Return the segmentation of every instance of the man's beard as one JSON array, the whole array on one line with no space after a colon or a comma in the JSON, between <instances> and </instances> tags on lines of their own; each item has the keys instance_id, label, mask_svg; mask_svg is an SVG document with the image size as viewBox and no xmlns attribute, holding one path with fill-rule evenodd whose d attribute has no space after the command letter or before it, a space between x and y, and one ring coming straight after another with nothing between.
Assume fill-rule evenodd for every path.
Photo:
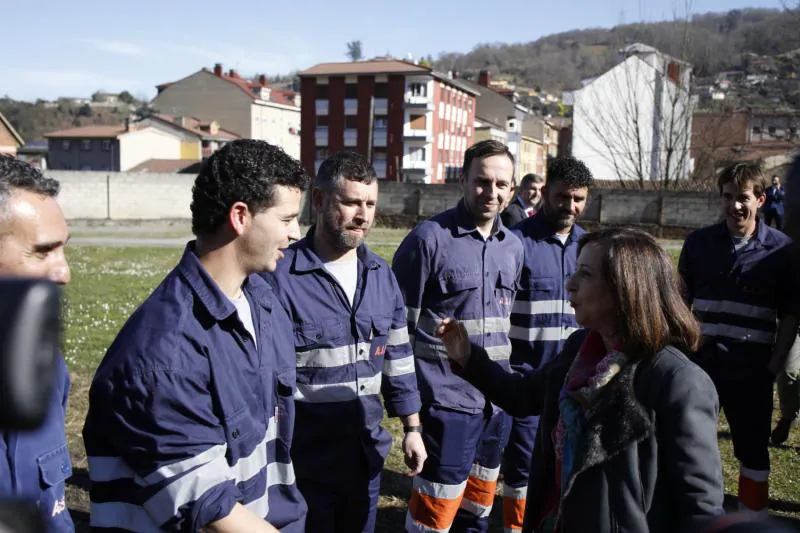
<instances>
[{"instance_id":1,"label":"man's beard","mask_svg":"<svg viewBox=\"0 0 800 533\"><path fill-rule=\"evenodd\" d=\"M347 228L343 229L339 229L335 223L324 216L323 221L324 230L333 241L333 243L337 249L345 251L354 249L361 245L365 239L369 231L369 227L365 225L359 226L351 225L347 227L353 229L359 228L363 230L363 234L359 235L348 233Z\"/></svg>"}]
</instances>

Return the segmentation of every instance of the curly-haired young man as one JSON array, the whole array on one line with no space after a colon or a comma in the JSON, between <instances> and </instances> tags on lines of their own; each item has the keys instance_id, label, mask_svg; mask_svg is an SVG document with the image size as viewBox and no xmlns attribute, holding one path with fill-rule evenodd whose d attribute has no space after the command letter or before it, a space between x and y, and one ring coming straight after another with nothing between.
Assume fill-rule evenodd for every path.
<instances>
[{"instance_id":1,"label":"curly-haired young man","mask_svg":"<svg viewBox=\"0 0 800 533\"><path fill-rule=\"evenodd\" d=\"M584 163L572 157L557 157L548 163L546 186L542 189L543 206L536 214L517 225L512 231L523 242L524 260L519 289L512 310L509 336L511 340L511 368L522 372L541 367L561 352L565 340L578 326L564 285L576 270L579 238L585 231L575 223L584 210L593 181L591 173ZM503 456L504 496L503 513L504 527L508 532L521 530L526 501L531 459L538 428L539 417L514 417L510 437Z\"/></svg>"},{"instance_id":2,"label":"curly-haired young man","mask_svg":"<svg viewBox=\"0 0 800 533\"><path fill-rule=\"evenodd\" d=\"M309 181L298 162L278 148L260 140L237 140L211 155L195 181L191 208L195 241L189 242L178 265L127 322L102 361L91 386L89 410L83 434L90 466L91 527L130 531L195 531L304 532L306 505L296 487L290 455L294 417L295 359L291 323L265 280L254 273L274 270L286 247L300 236L297 220L301 195Z\"/></svg>"}]
</instances>

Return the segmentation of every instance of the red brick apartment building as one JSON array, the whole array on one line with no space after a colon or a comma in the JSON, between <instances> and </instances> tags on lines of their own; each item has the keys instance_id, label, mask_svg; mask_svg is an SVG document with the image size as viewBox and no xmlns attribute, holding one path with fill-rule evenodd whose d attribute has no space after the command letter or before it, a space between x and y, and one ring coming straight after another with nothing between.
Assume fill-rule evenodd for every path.
<instances>
[{"instance_id":1,"label":"red brick apartment building","mask_svg":"<svg viewBox=\"0 0 800 533\"><path fill-rule=\"evenodd\" d=\"M475 97L479 93L449 76L410 62L390 59L319 64L301 72L301 160L308 173L315 173L324 159L341 149L353 149L371 160L379 177L386 180L425 183L440 183L457 178L465 149L474 142Z\"/></svg>"}]
</instances>

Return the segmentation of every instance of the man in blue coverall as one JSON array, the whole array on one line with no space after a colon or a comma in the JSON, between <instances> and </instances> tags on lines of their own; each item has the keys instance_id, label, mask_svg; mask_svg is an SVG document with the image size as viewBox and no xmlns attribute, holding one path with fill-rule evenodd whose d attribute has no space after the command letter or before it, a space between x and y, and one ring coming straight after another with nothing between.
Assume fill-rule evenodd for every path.
<instances>
[{"instance_id":1,"label":"man in blue coverall","mask_svg":"<svg viewBox=\"0 0 800 533\"><path fill-rule=\"evenodd\" d=\"M299 237L298 215L301 195L309 181L298 161L266 142L248 139L231 142L213 154L205 163L192 189L192 230L197 239L188 243L179 263L126 323L99 366L90 390L89 409L83 433L89 463L92 528L97 530L146 531L275 532L304 533L306 505L295 485L290 453L294 416L295 365L290 321L259 272L274 270L290 242Z\"/></svg>"},{"instance_id":2,"label":"man in blue coverall","mask_svg":"<svg viewBox=\"0 0 800 533\"><path fill-rule=\"evenodd\" d=\"M486 400L484 395L452 372L442 344L435 332L443 318L454 317L466 324L472 341L486 348L493 360L510 369L509 319L523 260L523 244L502 223L499 212L508 199L513 178L514 157L503 143L487 140L474 144L465 151L461 180L464 195L457 205L419 224L404 240L396 251L392 264L406 304L408 329L411 336L423 406L421 413L424 440L429 456L421 473L415 477L406 520L406 531L426 533L437 531L487 531L500 469L501 456L511 428L510 417Z\"/></svg>"},{"instance_id":3,"label":"man in blue coverall","mask_svg":"<svg viewBox=\"0 0 800 533\"><path fill-rule=\"evenodd\" d=\"M701 325L704 343L692 358L712 377L731 431L734 453L740 464L738 490L739 503L744 509L767 514L769 499L768 483L770 470L769 445L773 404L773 385L776 375L785 367L787 356L796 336L800 311L797 275L791 255L791 241L786 235L758 220L757 211L764 203L766 185L760 164L737 163L727 167L719 174L718 182L724 221L696 230L685 239L679 262L679 269L686 286L686 297Z\"/></svg>"},{"instance_id":4,"label":"man in blue coverall","mask_svg":"<svg viewBox=\"0 0 800 533\"><path fill-rule=\"evenodd\" d=\"M56 200L60 187L57 181L43 176L39 171L26 163L6 156L0 156L0 277L24 277L45 278L62 285L70 282L70 271L64 252L68 231L63 213ZM50 533L73 532L74 526L65 502L65 481L72 473L64 423L69 389L69 379L64 358L59 354L56 359L55 381L45 422L37 430L0 432L0 498L21 498L36 502Z\"/></svg>"},{"instance_id":5,"label":"man in blue coverall","mask_svg":"<svg viewBox=\"0 0 800 533\"><path fill-rule=\"evenodd\" d=\"M297 474L297 483L309 506L307 532L365 533L374 531L382 468L393 439L380 425L383 418L382 395L388 415L401 417L405 432L401 447L412 476L420 472L426 457L418 414L420 404L414 364L405 319L405 307L395 276L387 263L363 243L373 223L378 193L378 180L368 160L356 153L342 150L321 163L311 195L317 222L303 239L292 246L270 280L294 324L297 365L297 421L292 454Z\"/></svg>"}]
</instances>

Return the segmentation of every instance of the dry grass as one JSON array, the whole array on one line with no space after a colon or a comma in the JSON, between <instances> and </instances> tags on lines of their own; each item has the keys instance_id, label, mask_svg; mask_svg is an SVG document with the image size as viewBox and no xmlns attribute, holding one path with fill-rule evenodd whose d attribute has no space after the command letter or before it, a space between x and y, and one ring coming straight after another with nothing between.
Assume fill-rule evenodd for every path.
<instances>
[{"instance_id":1,"label":"dry grass","mask_svg":"<svg viewBox=\"0 0 800 533\"><path fill-rule=\"evenodd\" d=\"M81 431L88 403L88 391L92 375L104 352L126 319L178 260L181 250L153 248L108 248L74 247L68 252L73 269L73 282L68 289L65 322L64 352L71 370L73 384L67 421L68 440L75 473L69 483L67 498L79 531L88 531L88 478ZM398 449L402 433L399 421L386 419L386 426L394 436L395 444L385 466L378 517L378 532L403 532L405 507L411 484ZM800 451L800 432L795 432L785 446L771 448L773 470L771 491L773 513L800 518L800 483L795 471ZM724 418L720 426L720 448L723 455L726 493L735 494L738 466L733 456ZM373 236L372 241L384 243L374 249L389 260L405 231L388 230ZM498 518L499 513L495 511L490 531L502 531ZM670 249L671 256L677 260L678 249ZM497 498L495 507L499 510L500 506Z\"/></svg>"}]
</instances>

